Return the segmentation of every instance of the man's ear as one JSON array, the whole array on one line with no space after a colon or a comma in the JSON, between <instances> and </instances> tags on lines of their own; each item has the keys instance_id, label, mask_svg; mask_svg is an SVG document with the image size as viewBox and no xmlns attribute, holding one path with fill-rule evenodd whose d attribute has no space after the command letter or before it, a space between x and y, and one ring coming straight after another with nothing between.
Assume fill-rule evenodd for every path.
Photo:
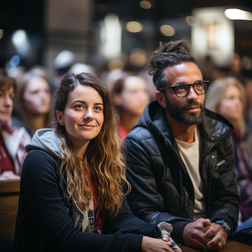
<instances>
[{"instance_id":1,"label":"man's ear","mask_svg":"<svg viewBox=\"0 0 252 252\"><path fill-rule=\"evenodd\" d=\"M56 110L56 115L57 121L58 121L60 125L64 126L65 124L64 119L64 115L62 111Z\"/></svg>"},{"instance_id":2,"label":"man's ear","mask_svg":"<svg viewBox=\"0 0 252 252\"><path fill-rule=\"evenodd\" d=\"M162 107L165 108L166 108L166 103L165 96L162 92L158 91L156 91L155 95L157 100Z\"/></svg>"}]
</instances>

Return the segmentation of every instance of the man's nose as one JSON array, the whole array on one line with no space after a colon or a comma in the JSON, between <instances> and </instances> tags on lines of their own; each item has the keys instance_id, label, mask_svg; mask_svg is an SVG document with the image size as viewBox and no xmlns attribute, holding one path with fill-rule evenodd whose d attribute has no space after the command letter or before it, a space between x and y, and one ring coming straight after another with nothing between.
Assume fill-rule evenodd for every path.
<instances>
[{"instance_id":1,"label":"man's nose","mask_svg":"<svg viewBox=\"0 0 252 252\"><path fill-rule=\"evenodd\" d=\"M188 91L187 99L197 99L198 97L198 95L195 91L193 87L194 86L190 86L189 93Z\"/></svg>"}]
</instances>

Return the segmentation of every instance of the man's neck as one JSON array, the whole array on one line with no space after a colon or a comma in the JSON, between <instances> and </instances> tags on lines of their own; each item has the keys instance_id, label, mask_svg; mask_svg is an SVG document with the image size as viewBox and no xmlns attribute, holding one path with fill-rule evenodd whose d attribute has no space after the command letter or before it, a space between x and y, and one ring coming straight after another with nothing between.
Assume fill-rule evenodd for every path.
<instances>
[{"instance_id":1,"label":"man's neck","mask_svg":"<svg viewBox=\"0 0 252 252\"><path fill-rule=\"evenodd\" d=\"M196 129L197 125L187 125L179 122L170 116L166 110L166 118L168 122L172 132L175 139L186 142L187 143L191 143L195 141L195 127Z\"/></svg>"}]
</instances>

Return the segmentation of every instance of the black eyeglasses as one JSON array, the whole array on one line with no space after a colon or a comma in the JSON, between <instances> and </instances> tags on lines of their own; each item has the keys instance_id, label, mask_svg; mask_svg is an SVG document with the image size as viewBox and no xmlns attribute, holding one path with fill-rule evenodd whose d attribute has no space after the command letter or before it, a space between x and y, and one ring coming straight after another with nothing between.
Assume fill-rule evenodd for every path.
<instances>
[{"instance_id":1,"label":"black eyeglasses","mask_svg":"<svg viewBox=\"0 0 252 252\"><path fill-rule=\"evenodd\" d=\"M191 86L193 86L195 92L199 95L204 94L206 93L209 82L210 81L198 81L192 84L182 84L184 83L173 85L175 86L160 88L159 91L167 89L173 89L177 97L184 97L188 95L189 91Z\"/></svg>"}]
</instances>

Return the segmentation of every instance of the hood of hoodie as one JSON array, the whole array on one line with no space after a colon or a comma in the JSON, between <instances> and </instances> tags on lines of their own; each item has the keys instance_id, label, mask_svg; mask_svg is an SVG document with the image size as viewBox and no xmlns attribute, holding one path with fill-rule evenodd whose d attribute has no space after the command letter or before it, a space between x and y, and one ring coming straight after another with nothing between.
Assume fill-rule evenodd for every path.
<instances>
[{"instance_id":1,"label":"hood of hoodie","mask_svg":"<svg viewBox=\"0 0 252 252\"><path fill-rule=\"evenodd\" d=\"M60 157L59 150L59 146L60 140L58 137L55 132L55 129L49 128L44 128L36 131L30 143L28 143L25 147L26 151L28 152L36 149L45 151L54 157L58 158Z\"/></svg>"}]
</instances>

